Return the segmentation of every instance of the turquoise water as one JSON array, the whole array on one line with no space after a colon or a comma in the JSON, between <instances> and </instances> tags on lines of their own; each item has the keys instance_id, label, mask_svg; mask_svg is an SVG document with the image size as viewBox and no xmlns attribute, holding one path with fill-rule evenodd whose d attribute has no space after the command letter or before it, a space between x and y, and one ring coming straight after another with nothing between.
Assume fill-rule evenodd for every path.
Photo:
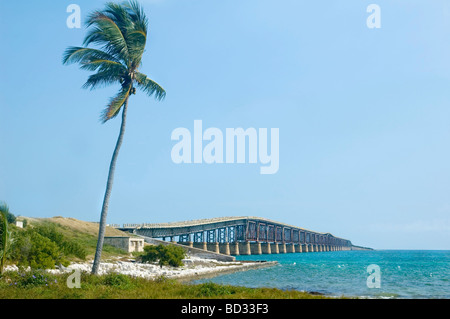
<instances>
[{"instance_id":1,"label":"turquoise water","mask_svg":"<svg viewBox=\"0 0 450 319\"><path fill-rule=\"evenodd\" d=\"M415 298L419 299L430 298L450 298L450 251L442 251L380 250L378 251L350 251L282 254L250 256L237 256L236 260L276 260L279 264L273 267L234 273L209 279L194 281L197 283L211 281L217 283L253 287L272 287L322 293L331 296L353 296L373 298ZM369 288L367 282L369 275L366 268L372 264L378 265L380 270L380 288Z\"/></svg>"}]
</instances>

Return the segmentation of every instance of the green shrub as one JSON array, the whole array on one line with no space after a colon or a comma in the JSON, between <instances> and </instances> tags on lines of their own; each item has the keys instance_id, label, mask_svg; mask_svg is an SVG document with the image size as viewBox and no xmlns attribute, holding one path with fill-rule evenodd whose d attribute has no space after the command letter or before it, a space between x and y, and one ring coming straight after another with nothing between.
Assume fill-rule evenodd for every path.
<instances>
[{"instance_id":1,"label":"green shrub","mask_svg":"<svg viewBox=\"0 0 450 319\"><path fill-rule=\"evenodd\" d=\"M64 235L53 225L42 224L24 229L15 228L13 235L14 239L9 257L10 260L20 266L26 267L29 266L34 269L44 269L53 268L57 265L61 264L65 266L69 265L68 257L75 257L85 260L87 253L85 248L75 241L66 239Z\"/></svg>"},{"instance_id":2,"label":"green shrub","mask_svg":"<svg viewBox=\"0 0 450 319\"><path fill-rule=\"evenodd\" d=\"M48 238L41 235L33 229L30 228L24 231L22 230L17 230L14 234L15 239L13 243L10 258L13 261L17 263L17 266L26 267L30 267L33 269L44 269L53 268L58 264L62 264L66 266L69 264L58 245Z\"/></svg>"},{"instance_id":3,"label":"green shrub","mask_svg":"<svg viewBox=\"0 0 450 319\"><path fill-rule=\"evenodd\" d=\"M128 289L133 287L132 281L131 281L130 277L127 276L123 274L111 273L108 274L103 277L103 284L109 286L116 288L123 289Z\"/></svg>"},{"instance_id":4,"label":"green shrub","mask_svg":"<svg viewBox=\"0 0 450 319\"><path fill-rule=\"evenodd\" d=\"M169 265L175 267L179 267L183 265L182 260L185 256L185 252L183 248L173 245L163 245L161 244L157 246L144 246L144 253L140 258L141 262L145 263L150 262L154 262L158 261L158 263L161 267L165 265Z\"/></svg>"},{"instance_id":5,"label":"green shrub","mask_svg":"<svg viewBox=\"0 0 450 319\"><path fill-rule=\"evenodd\" d=\"M165 248L161 252L159 263L165 265L169 265L175 267L179 267L183 265L182 260L185 256L185 250L182 248L177 246L171 245L167 245L169 246L161 246Z\"/></svg>"},{"instance_id":6,"label":"green shrub","mask_svg":"<svg viewBox=\"0 0 450 319\"><path fill-rule=\"evenodd\" d=\"M156 262L159 258L159 252L156 246L150 245L152 246L144 246L144 252L139 258L141 262L145 263L149 263Z\"/></svg>"},{"instance_id":7,"label":"green shrub","mask_svg":"<svg viewBox=\"0 0 450 319\"><path fill-rule=\"evenodd\" d=\"M35 231L43 236L48 238L60 247L63 252L65 256L74 256L84 260L86 257L87 253L85 249L78 242L74 241L70 241L66 239L62 233L57 230L55 224L46 224L35 227Z\"/></svg>"},{"instance_id":8,"label":"green shrub","mask_svg":"<svg viewBox=\"0 0 450 319\"><path fill-rule=\"evenodd\" d=\"M198 285L197 296L200 297L211 297L218 296L231 295L235 293L233 287L231 287L224 285L220 285L215 283L209 282Z\"/></svg>"},{"instance_id":9,"label":"green shrub","mask_svg":"<svg viewBox=\"0 0 450 319\"><path fill-rule=\"evenodd\" d=\"M45 287L49 287L53 286L57 284L57 277L53 275L37 270L33 270L31 271L11 272L9 278L9 286L12 286L22 288Z\"/></svg>"}]
</instances>

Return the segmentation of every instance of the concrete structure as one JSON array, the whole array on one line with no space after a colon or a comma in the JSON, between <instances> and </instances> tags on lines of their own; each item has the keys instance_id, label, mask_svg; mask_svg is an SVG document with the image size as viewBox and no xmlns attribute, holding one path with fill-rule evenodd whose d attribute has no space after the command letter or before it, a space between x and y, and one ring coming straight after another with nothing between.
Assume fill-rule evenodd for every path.
<instances>
[{"instance_id":1,"label":"concrete structure","mask_svg":"<svg viewBox=\"0 0 450 319\"><path fill-rule=\"evenodd\" d=\"M176 242L183 245L225 255L242 255L315 252L323 252L349 250L368 250L369 248L353 245L350 240L338 237L331 234L313 231L307 229L257 217L223 217L217 218L158 224L126 224L118 229L149 238L158 238L164 241Z\"/></svg>"},{"instance_id":2,"label":"concrete structure","mask_svg":"<svg viewBox=\"0 0 450 319\"><path fill-rule=\"evenodd\" d=\"M142 238L131 237L121 236L114 236L110 237L104 237L104 243L105 243L124 250L128 252L142 252L144 247L144 239Z\"/></svg>"}]
</instances>

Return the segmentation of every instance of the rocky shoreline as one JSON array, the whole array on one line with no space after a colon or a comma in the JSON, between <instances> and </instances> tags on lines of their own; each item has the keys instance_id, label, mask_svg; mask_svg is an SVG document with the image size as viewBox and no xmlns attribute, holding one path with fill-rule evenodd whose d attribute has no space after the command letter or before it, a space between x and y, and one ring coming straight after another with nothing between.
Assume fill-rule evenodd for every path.
<instances>
[{"instance_id":1,"label":"rocky shoreline","mask_svg":"<svg viewBox=\"0 0 450 319\"><path fill-rule=\"evenodd\" d=\"M205 278L210 278L222 274L274 266L278 262L244 261L225 262L212 259L207 259L191 256L183 260L183 266L179 267L174 267L166 266L160 267L159 265L150 263L146 264L136 262L132 260L121 260L119 259L101 263L99 269L99 275L105 275L109 273L118 273L134 277L138 277L152 280L163 277L184 281L188 281ZM90 273L92 268L92 261L80 263L73 263L66 267L61 266L54 269L48 269L47 272L54 274L73 273L76 269L77 271ZM14 265L5 267L5 271L19 271L18 267Z\"/></svg>"}]
</instances>

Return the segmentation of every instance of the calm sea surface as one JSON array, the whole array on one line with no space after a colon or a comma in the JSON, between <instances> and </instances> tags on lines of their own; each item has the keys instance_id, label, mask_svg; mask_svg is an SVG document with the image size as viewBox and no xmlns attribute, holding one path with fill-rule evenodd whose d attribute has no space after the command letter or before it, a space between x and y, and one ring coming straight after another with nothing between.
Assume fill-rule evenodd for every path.
<instances>
[{"instance_id":1,"label":"calm sea surface","mask_svg":"<svg viewBox=\"0 0 450 319\"><path fill-rule=\"evenodd\" d=\"M450 251L412 250L379 250L377 251L351 251L279 254L270 255L238 256L236 260L273 260L278 261L279 265L269 268L252 270L219 276L211 279L199 280L193 283L210 282L251 287L271 287L319 292L330 296L355 296L373 298L450 298ZM369 288L368 285L374 285L372 280L367 283L368 276L367 267L373 264L378 265L380 270L380 288Z\"/></svg>"}]
</instances>

